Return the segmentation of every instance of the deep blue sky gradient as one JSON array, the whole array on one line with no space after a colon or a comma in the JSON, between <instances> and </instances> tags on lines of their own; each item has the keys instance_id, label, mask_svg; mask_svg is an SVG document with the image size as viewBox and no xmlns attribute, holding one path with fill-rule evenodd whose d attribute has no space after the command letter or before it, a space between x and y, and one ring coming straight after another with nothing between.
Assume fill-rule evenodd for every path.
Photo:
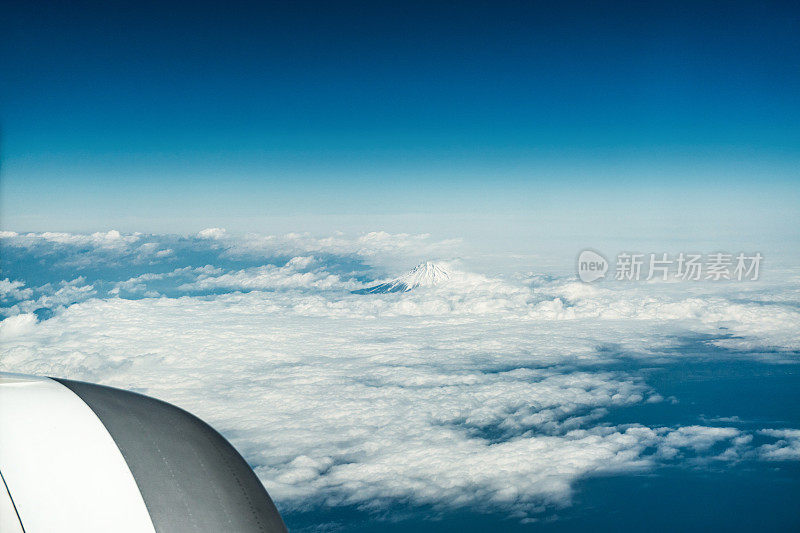
<instances>
[{"instance_id":1,"label":"deep blue sky gradient","mask_svg":"<svg viewBox=\"0 0 800 533\"><path fill-rule=\"evenodd\" d=\"M432 222L415 216L521 215L536 223L590 209L609 219L608 211L639 210L638 224L649 213L708 209L729 213L749 204L761 219L777 216L768 226L790 227L798 220L800 147L800 10L795 3L615 2L273 2L239 3L122 2L72 3L16 2L4 8L0 65L0 124L2 128L2 224L5 229L193 231L212 224L249 229L324 229L332 219L352 228L414 230Z\"/></svg>"}]
</instances>

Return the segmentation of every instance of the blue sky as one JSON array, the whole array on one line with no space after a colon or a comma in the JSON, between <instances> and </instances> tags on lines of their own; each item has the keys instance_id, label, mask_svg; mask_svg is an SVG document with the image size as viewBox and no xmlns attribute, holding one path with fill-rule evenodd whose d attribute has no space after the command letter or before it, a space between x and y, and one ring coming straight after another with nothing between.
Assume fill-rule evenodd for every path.
<instances>
[{"instance_id":1,"label":"blue sky","mask_svg":"<svg viewBox=\"0 0 800 533\"><path fill-rule=\"evenodd\" d=\"M259 2L230 5L140 3L24 4L10 7L5 21L0 81L2 140L2 224L6 229L25 230L194 232L209 226L266 231L391 230L473 234L505 228L509 217L567 239L571 220L589 215L608 233L624 234L632 227L657 240L675 232L694 236L763 235L779 240L797 239L800 169L800 34L796 31L800 10L788 3L670 3L665 5L569 3L347 3L339 4Z\"/></svg>"}]
</instances>

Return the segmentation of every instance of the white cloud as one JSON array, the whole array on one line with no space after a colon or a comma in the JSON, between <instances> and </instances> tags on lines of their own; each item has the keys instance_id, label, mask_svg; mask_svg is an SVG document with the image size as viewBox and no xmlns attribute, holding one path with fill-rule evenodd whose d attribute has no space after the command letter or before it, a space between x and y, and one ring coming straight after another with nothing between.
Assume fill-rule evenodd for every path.
<instances>
[{"instance_id":1,"label":"white cloud","mask_svg":"<svg viewBox=\"0 0 800 533\"><path fill-rule=\"evenodd\" d=\"M759 431L760 434L779 439L777 442L763 445L758 450L760 454L764 459L777 461L794 460L800 460L800 429L766 429Z\"/></svg>"},{"instance_id":2,"label":"white cloud","mask_svg":"<svg viewBox=\"0 0 800 533\"><path fill-rule=\"evenodd\" d=\"M348 290L356 288L359 284L351 280L342 280L338 276L330 274L322 268L311 269L315 259L310 256L292 258L285 266L268 265L224 273L201 273L194 282L179 285L178 289L184 291L211 291L220 289L235 290L313 289L320 290L326 290L335 289Z\"/></svg>"},{"instance_id":3,"label":"white cloud","mask_svg":"<svg viewBox=\"0 0 800 533\"><path fill-rule=\"evenodd\" d=\"M543 299L531 309L531 316L552 319L640 320L680 324L686 331L717 335L723 327L730 336L712 340L715 345L736 350L772 350L795 351L800 349L800 330L793 325L800 323L800 310L793 302L746 302L730 285L708 283L686 286L682 284L668 284L658 287L622 283L616 285L592 286L576 282L555 282L536 288ZM785 288L794 291L793 284Z\"/></svg>"},{"instance_id":4,"label":"white cloud","mask_svg":"<svg viewBox=\"0 0 800 533\"><path fill-rule=\"evenodd\" d=\"M198 237L206 239L220 239L226 236L226 230L223 228L207 228L197 233Z\"/></svg>"},{"instance_id":5,"label":"white cloud","mask_svg":"<svg viewBox=\"0 0 800 533\"><path fill-rule=\"evenodd\" d=\"M448 507L467 505L475 509L506 508L525 516L544 506L568 504L576 480L596 473L647 469L662 461L677 460L688 452L731 461L742 455L739 429L701 426L677 427L605 426L598 422L607 410L644 403L657 394L639 380L618 373L597 371L576 372L557 365L581 358L603 358L593 349L598 343L643 335L637 323L605 332L602 323L577 334L573 326L582 321L534 320L525 315L514 318L505 310L474 315L442 308L422 314L397 312L403 299L392 294L374 298L339 293L336 297L288 291L142 300L92 300L72 306L48 322L26 325L25 341L8 342L1 367L10 370L83 379L143 391L190 409L223 431L246 456L284 510L324 502L328 505L378 505L386 499ZM417 305L446 298L438 290L416 294Z\"/></svg>"},{"instance_id":6,"label":"white cloud","mask_svg":"<svg viewBox=\"0 0 800 533\"><path fill-rule=\"evenodd\" d=\"M21 299L27 299L31 297L33 293L33 290L29 288L25 288L25 283L17 280L12 281L7 278L0 281L0 300L8 298Z\"/></svg>"},{"instance_id":7,"label":"white cloud","mask_svg":"<svg viewBox=\"0 0 800 533\"><path fill-rule=\"evenodd\" d=\"M212 253L221 259L252 263L269 261L279 257L314 255L338 256L352 260L368 260L372 266L394 266L398 262L412 266L423 259L455 257L458 253L460 240L433 240L430 235L394 234L383 232L373 232L354 235L339 233L324 238L307 234L265 235L257 234L231 235L221 228L207 228L192 236L165 235L123 234L115 230L103 233L81 234L51 232L18 234L10 231L0 234L0 245L11 250L23 250L41 259L45 258L60 265L78 268L88 268L100 265L116 266L173 262L193 252Z\"/></svg>"},{"instance_id":8,"label":"white cloud","mask_svg":"<svg viewBox=\"0 0 800 533\"><path fill-rule=\"evenodd\" d=\"M27 290L19 293L20 301L2 310L8 315L14 315L22 313L30 313L41 308L53 309L66 306L86 300L96 295L96 291L93 285L86 285L84 278L80 277L70 281L62 281L54 287L50 284L37 288L38 298L30 298L35 292Z\"/></svg>"},{"instance_id":9,"label":"white cloud","mask_svg":"<svg viewBox=\"0 0 800 533\"><path fill-rule=\"evenodd\" d=\"M0 322L2 370L75 378L143 391L191 410L224 432L251 463L283 509L320 503L371 506L390 499L437 506L503 507L525 517L545 506L568 504L576 480L599 473L647 469L661 463L694 460L736 461L751 456L767 460L800 460L799 429L762 430L757 437L775 442L753 445L753 434L733 427L608 425L605 416L616 409L664 402L664 398L635 376L602 369L621 354L643 358L690 357L679 350L681 338L705 335L716 345L754 356L747 350L772 349L791 359L797 349L800 312L793 298L754 299L745 287L705 284L589 284L539 277L524 282L452 268L449 282L400 294L353 295L350 290L369 285L376 280L356 279L341 264L349 260L365 265L358 273L400 274L415 264L415 257L452 256L457 242L433 242L429 236L377 232L354 236L234 236L214 227L191 238L110 233L79 236L69 234L1 235L15 246L29 246L33 257L89 248L88 254L67 255L71 265L163 261L158 269L88 283L81 277L32 289L14 276L0 282L0 290L18 299L15 316ZM39 307L69 306L40 323L29 312ZM797 280L773 288L776 295L793 294ZM230 259L244 256L257 261L241 267ZM705 421L736 425L734 418ZM193 254L203 263L180 263Z\"/></svg>"},{"instance_id":10,"label":"white cloud","mask_svg":"<svg viewBox=\"0 0 800 533\"><path fill-rule=\"evenodd\" d=\"M83 234L64 233L54 232L46 232L38 234L32 233L12 236L24 242L34 242L38 240L48 241L53 243L66 244L93 245L104 248L119 248L135 242L139 240L139 234L132 234L122 235L118 230L111 230L107 232L97 232L89 235Z\"/></svg>"},{"instance_id":11,"label":"white cloud","mask_svg":"<svg viewBox=\"0 0 800 533\"><path fill-rule=\"evenodd\" d=\"M35 325L37 320L34 314L21 314L16 316L10 317L4 320L0 321L0 339L9 340L23 336L33 331Z\"/></svg>"},{"instance_id":12,"label":"white cloud","mask_svg":"<svg viewBox=\"0 0 800 533\"><path fill-rule=\"evenodd\" d=\"M446 259L456 255L461 244L460 240L455 239L434 241L429 234L392 234L385 232L370 232L355 236L337 234L326 237L317 237L306 233L302 234L292 233L281 236L249 234L225 240L226 254L232 257L249 256L268 256L280 253L294 256L308 254L328 254L368 259L372 265L386 266L396 264L400 258L410 267L425 259Z\"/></svg>"},{"instance_id":13,"label":"white cloud","mask_svg":"<svg viewBox=\"0 0 800 533\"><path fill-rule=\"evenodd\" d=\"M737 428L721 427L711 427L694 425L677 428L665 434L659 444L659 454L664 457L673 458L679 454L681 449L690 449L695 452L705 452L718 443L731 440L741 436L741 432ZM720 459L734 459L738 458L735 448L729 448L721 455L716 457ZM732 444L740 446L747 442L734 440Z\"/></svg>"}]
</instances>

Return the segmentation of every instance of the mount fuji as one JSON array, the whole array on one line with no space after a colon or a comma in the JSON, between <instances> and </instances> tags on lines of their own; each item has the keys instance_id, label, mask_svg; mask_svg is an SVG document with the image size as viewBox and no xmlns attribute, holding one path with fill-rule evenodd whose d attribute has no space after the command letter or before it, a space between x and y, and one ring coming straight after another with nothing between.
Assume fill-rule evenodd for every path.
<instances>
[{"instance_id":1,"label":"mount fuji","mask_svg":"<svg viewBox=\"0 0 800 533\"><path fill-rule=\"evenodd\" d=\"M386 293L407 292L417 287L426 287L435 285L450 280L451 276L444 268L429 261L427 261L418 265L409 272L391 281L363 289L352 291L353 294L373 294Z\"/></svg>"}]
</instances>

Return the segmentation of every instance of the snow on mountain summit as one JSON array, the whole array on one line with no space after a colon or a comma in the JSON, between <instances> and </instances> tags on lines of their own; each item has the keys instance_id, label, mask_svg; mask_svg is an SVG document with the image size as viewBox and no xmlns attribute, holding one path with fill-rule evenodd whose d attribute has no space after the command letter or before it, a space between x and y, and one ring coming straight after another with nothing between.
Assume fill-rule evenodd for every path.
<instances>
[{"instance_id":1,"label":"snow on mountain summit","mask_svg":"<svg viewBox=\"0 0 800 533\"><path fill-rule=\"evenodd\" d=\"M416 266L409 272L391 281L356 291L351 291L355 294L373 294L384 293L407 292L417 287L426 287L435 285L450 280L451 274L441 266L430 261L426 261Z\"/></svg>"},{"instance_id":2,"label":"snow on mountain summit","mask_svg":"<svg viewBox=\"0 0 800 533\"><path fill-rule=\"evenodd\" d=\"M409 287L426 286L431 286L450 279L450 273L442 267L430 261L427 261L418 265L407 274L399 278L405 282Z\"/></svg>"}]
</instances>

